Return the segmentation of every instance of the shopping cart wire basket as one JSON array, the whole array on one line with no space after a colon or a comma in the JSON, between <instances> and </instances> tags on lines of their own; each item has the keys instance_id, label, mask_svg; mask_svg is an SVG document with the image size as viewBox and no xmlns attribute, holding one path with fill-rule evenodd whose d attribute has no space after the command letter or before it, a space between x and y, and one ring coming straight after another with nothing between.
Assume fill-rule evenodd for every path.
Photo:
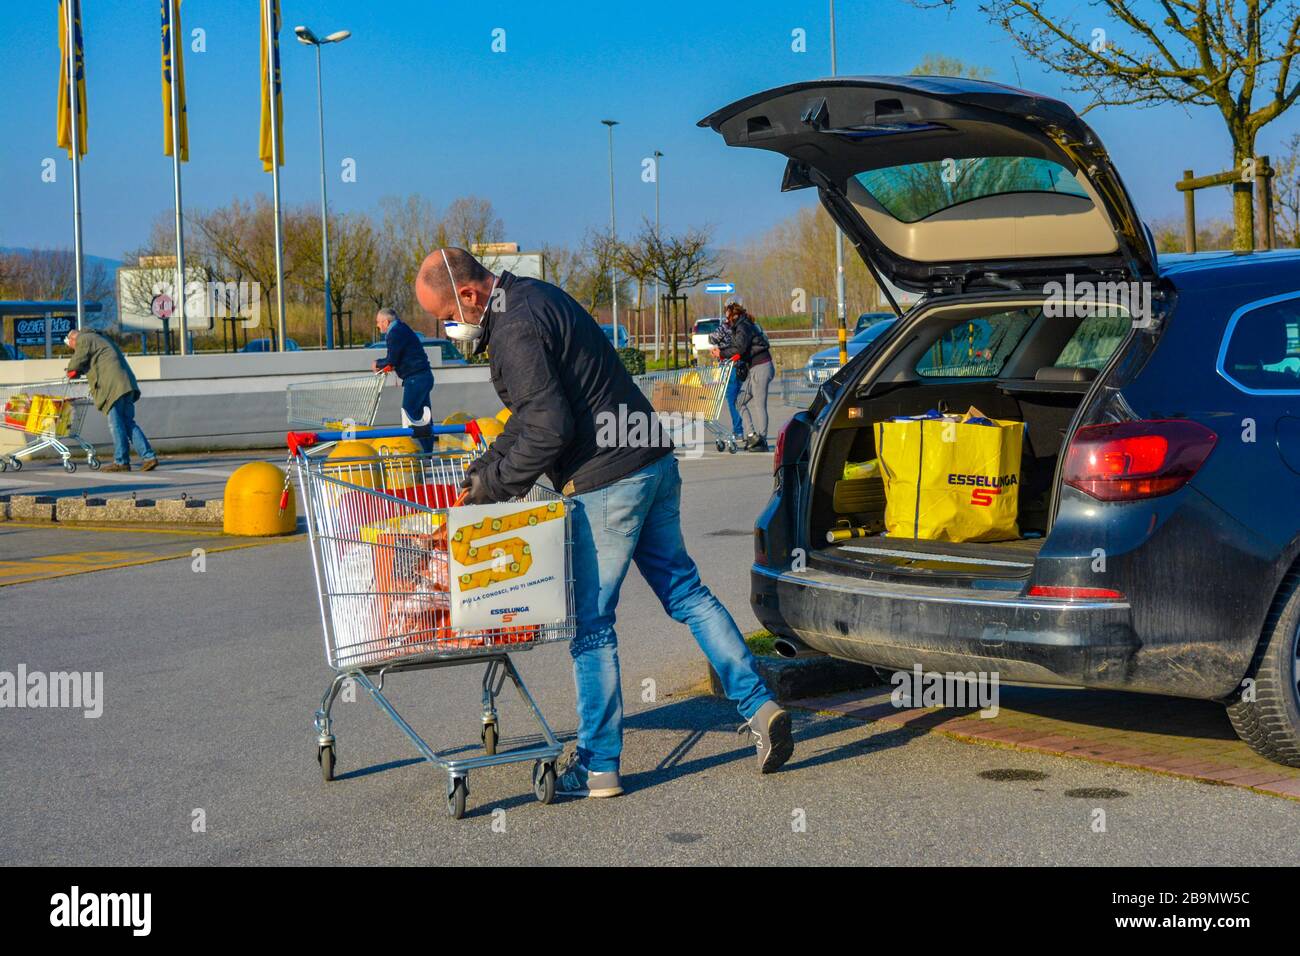
<instances>
[{"instance_id":1,"label":"shopping cart wire basket","mask_svg":"<svg viewBox=\"0 0 1300 956\"><path fill-rule=\"evenodd\" d=\"M28 441L27 445L11 454L0 456L0 473L9 469L21 470L24 459L46 449L52 449L61 457L63 468L70 473L77 471L73 447L84 450L88 467L97 471L101 464L94 446L81 437L85 416L91 404L86 380L65 378L52 381L0 387L0 427L24 433Z\"/></svg>"},{"instance_id":2,"label":"shopping cart wire basket","mask_svg":"<svg viewBox=\"0 0 1300 956\"><path fill-rule=\"evenodd\" d=\"M495 506L490 516L472 524L480 509L462 509L461 485L476 452L382 455L360 458L326 458L309 453L312 443L290 434L304 507L319 599L326 660L335 673L316 713L317 754L324 780L333 780L337 745L330 714L334 700L348 679L363 687L427 760L447 773L447 811L455 819L464 815L471 769L531 760L534 794L543 804L553 801L560 745L510 657L513 653L572 638L574 631L570 501L540 484L514 503ZM464 757L465 748L438 753L409 725L383 693L384 678L390 673L483 663L481 752ZM465 596L474 587L505 594L512 584L539 578L557 600L548 619L521 621L508 612L489 625L471 618ZM495 702L508 678L541 731L539 740L498 752L500 723ZM531 549L539 530L563 545L550 554ZM380 429L357 432L357 438L380 437L376 432L418 437L423 429ZM466 432L465 425L424 426L436 433ZM336 433L317 433L319 441L337 440Z\"/></svg>"},{"instance_id":3,"label":"shopping cart wire basket","mask_svg":"<svg viewBox=\"0 0 1300 956\"><path fill-rule=\"evenodd\" d=\"M725 426L720 422L726 406L726 394L735 371L735 363L727 361L715 364L691 366L682 369L659 371L636 376L635 381L654 409L661 416L679 416L683 419L701 423L713 434L716 450L736 453L738 445L729 425Z\"/></svg>"}]
</instances>

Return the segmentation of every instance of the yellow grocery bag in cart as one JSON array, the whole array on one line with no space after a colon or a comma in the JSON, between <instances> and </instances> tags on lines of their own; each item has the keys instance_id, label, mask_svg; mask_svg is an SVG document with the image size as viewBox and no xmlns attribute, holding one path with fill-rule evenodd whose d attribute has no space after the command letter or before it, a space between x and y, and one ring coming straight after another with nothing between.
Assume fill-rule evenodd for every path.
<instances>
[{"instance_id":1,"label":"yellow grocery bag in cart","mask_svg":"<svg viewBox=\"0 0 1300 956\"><path fill-rule=\"evenodd\" d=\"M1018 538L1018 497L1024 422L983 418L974 408L965 416L929 416L876 423L875 438L886 499L885 522L886 536L955 542L997 541Z\"/></svg>"}]
</instances>

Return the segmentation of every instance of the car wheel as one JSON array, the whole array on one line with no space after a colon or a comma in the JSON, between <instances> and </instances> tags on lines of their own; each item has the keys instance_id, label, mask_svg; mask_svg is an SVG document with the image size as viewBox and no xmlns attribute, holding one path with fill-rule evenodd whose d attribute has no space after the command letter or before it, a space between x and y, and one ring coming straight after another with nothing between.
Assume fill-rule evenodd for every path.
<instances>
[{"instance_id":1,"label":"car wheel","mask_svg":"<svg viewBox=\"0 0 1300 956\"><path fill-rule=\"evenodd\" d=\"M1254 680L1252 686L1227 707L1228 715L1238 736L1260 755L1287 766L1300 767L1300 571L1293 571L1287 575L1265 623L1264 629L1247 677Z\"/></svg>"}]
</instances>

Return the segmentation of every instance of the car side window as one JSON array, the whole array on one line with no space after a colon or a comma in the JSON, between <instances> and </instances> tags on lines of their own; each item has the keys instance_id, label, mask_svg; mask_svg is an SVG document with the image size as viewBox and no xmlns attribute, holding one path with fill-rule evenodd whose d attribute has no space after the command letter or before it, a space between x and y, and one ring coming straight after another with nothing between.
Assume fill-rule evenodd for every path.
<instances>
[{"instance_id":1,"label":"car side window","mask_svg":"<svg viewBox=\"0 0 1300 956\"><path fill-rule=\"evenodd\" d=\"M1083 319L1054 363L1056 366L1082 368L1103 369L1129 333L1132 323L1131 317L1122 314L1089 316Z\"/></svg>"},{"instance_id":2,"label":"car side window","mask_svg":"<svg viewBox=\"0 0 1300 956\"><path fill-rule=\"evenodd\" d=\"M1240 313L1231 329L1221 363L1222 372L1236 384L1247 389L1267 391L1300 391L1300 296L1263 305Z\"/></svg>"},{"instance_id":3,"label":"car side window","mask_svg":"<svg viewBox=\"0 0 1300 956\"><path fill-rule=\"evenodd\" d=\"M934 342L917 363L915 370L922 377L976 378L998 377L1007 360L1024 336L1038 310L1016 310L962 321L948 330Z\"/></svg>"}]
</instances>

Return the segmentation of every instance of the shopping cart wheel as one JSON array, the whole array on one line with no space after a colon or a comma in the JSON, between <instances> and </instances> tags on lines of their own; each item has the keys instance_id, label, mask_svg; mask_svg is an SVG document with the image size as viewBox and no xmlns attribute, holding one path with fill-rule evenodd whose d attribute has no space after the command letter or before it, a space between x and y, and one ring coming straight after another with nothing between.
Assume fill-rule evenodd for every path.
<instances>
[{"instance_id":1,"label":"shopping cart wheel","mask_svg":"<svg viewBox=\"0 0 1300 956\"><path fill-rule=\"evenodd\" d=\"M70 459L63 461L63 467L65 471L70 474L75 472L77 469L77 464Z\"/></svg>"},{"instance_id":2,"label":"shopping cart wheel","mask_svg":"<svg viewBox=\"0 0 1300 956\"><path fill-rule=\"evenodd\" d=\"M8 470L9 464L7 459L0 458L0 474Z\"/></svg>"},{"instance_id":3,"label":"shopping cart wheel","mask_svg":"<svg viewBox=\"0 0 1300 956\"><path fill-rule=\"evenodd\" d=\"M334 778L334 773L336 762L336 757L333 744L318 746L317 756L318 762L321 766L322 778L323 782L331 782Z\"/></svg>"},{"instance_id":4,"label":"shopping cart wheel","mask_svg":"<svg viewBox=\"0 0 1300 956\"><path fill-rule=\"evenodd\" d=\"M9 459L10 467L16 471L21 471L23 466L23 461L17 457L12 457Z\"/></svg>"},{"instance_id":5,"label":"shopping cart wheel","mask_svg":"<svg viewBox=\"0 0 1300 956\"><path fill-rule=\"evenodd\" d=\"M727 445L727 451L731 454L737 453L738 447L736 440L733 438L728 440Z\"/></svg>"},{"instance_id":6,"label":"shopping cart wheel","mask_svg":"<svg viewBox=\"0 0 1300 956\"><path fill-rule=\"evenodd\" d=\"M447 799L447 813L453 819L461 819L465 814L468 791L466 778L460 777L453 779Z\"/></svg>"},{"instance_id":7,"label":"shopping cart wheel","mask_svg":"<svg viewBox=\"0 0 1300 956\"><path fill-rule=\"evenodd\" d=\"M101 467L101 460L96 457L89 457L87 461L88 467L93 471L98 471Z\"/></svg>"},{"instance_id":8,"label":"shopping cart wheel","mask_svg":"<svg viewBox=\"0 0 1300 956\"><path fill-rule=\"evenodd\" d=\"M724 452L727 443L723 439L719 438L715 440L715 444L717 452Z\"/></svg>"},{"instance_id":9,"label":"shopping cart wheel","mask_svg":"<svg viewBox=\"0 0 1300 956\"><path fill-rule=\"evenodd\" d=\"M543 762L539 761L534 764L533 771L533 791L538 801L543 804L549 804L553 802L556 790L556 774L554 762Z\"/></svg>"},{"instance_id":10,"label":"shopping cart wheel","mask_svg":"<svg viewBox=\"0 0 1300 956\"><path fill-rule=\"evenodd\" d=\"M486 755L495 755L497 751L498 733L498 723L494 720L489 722L484 722L481 732L481 739Z\"/></svg>"}]
</instances>

